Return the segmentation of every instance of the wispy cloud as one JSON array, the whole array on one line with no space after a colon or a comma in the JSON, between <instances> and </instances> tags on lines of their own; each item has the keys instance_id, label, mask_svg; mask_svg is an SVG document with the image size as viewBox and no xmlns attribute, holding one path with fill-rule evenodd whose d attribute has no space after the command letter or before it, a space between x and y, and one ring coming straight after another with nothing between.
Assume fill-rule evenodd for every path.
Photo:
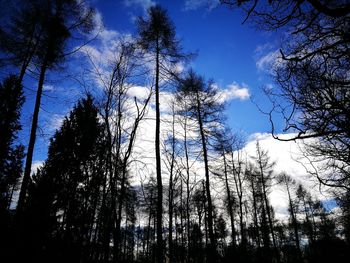
<instances>
[{"instance_id":1,"label":"wispy cloud","mask_svg":"<svg viewBox=\"0 0 350 263\"><path fill-rule=\"evenodd\" d=\"M264 43L266 44L258 45L256 48L254 54L255 59L256 67L259 71L271 74L274 74L275 70L277 69L284 63L280 53L279 49L275 48L277 47L271 43Z\"/></svg>"},{"instance_id":2,"label":"wispy cloud","mask_svg":"<svg viewBox=\"0 0 350 263\"><path fill-rule=\"evenodd\" d=\"M65 114L52 114L50 117L49 129L50 131L54 131L58 130L61 126L63 122L63 121L65 118Z\"/></svg>"},{"instance_id":3,"label":"wispy cloud","mask_svg":"<svg viewBox=\"0 0 350 263\"><path fill-rule=\"evenodd\" d=\"M187 11L196 10L200 8L204 8L208 10L211 10L216 7L220 4L219 0L186 0L185 3L184 10Z\"/></svg>"},{"instance_id":4,"label":"wispy cloud","mask_svg":"<svg viewBox=\"0 0 350 263\"><path fill-rule=\"evenodd\" d=\"M256 62L256 67L261 71L271 72L272 74L272 70L276 68L276 67L280 61L280 54L278 50L274 50L276 51L271 51L258 58Z\"/></svg>"},{"instance_id":5,"label":"wispy cloud","mask_svg":"<svg viewBox=\"0 0 350 263\"><path fill-rule=\"evenodd\" d=\"M155 1L151 0L124 0L124 5L128 7L138 7L142 8L145 11L150 7L155 5L156 3Z\"/></svg>"},{"instance_id":6,"label":"wispy cloud","mask_svg":"<svg viewBox=\"0 0 350 263\"><path fill-rule=\"evenodd\" d=\"M50 92L54 91L55 89L56 88L52 85L44 85L43 87L43 91Z\"/></svg>"}]
</instances>

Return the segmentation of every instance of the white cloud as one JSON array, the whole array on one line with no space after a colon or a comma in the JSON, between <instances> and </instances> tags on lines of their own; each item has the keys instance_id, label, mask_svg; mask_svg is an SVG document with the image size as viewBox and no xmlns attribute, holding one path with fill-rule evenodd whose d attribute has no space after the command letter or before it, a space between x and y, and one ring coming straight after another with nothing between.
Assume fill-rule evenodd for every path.
<instances>
[{"instance_id":1,"label":"white cloud","mask_svg":"<svg viewBox=\"0 0 350 263\"><path fill-rule=\"evenodd\" d=\"M274 70L280 61L281 63L281 59L279 50L274 50L276 51L271 51L263 55L257 59L256 63L256 67L261 71L272 72L273 68Z\"/></svg>"},{"instance_id":2,"label":"white cloud","mask_svg":"<svg viewBox=\"0 0 350 263\"><path fill-rule=\"evenodd\" d=\"M50 92L54 91L55 89L56 88L52 85L44 85L43 87L43 91Z\"/></svg>"},{"instance_id":3,"label":"white cloud","mask_svg":"<svg viewBox=\"0 0 350 263\"><path fill-rule=\"evenodd\" d=\"M325 191L319 192L319 184L317 179L308 174L304 166L299 161L303 161L304 165L308 161L301 159L303 156L300 143L292 141L287 142L276 140L268 133L257 133L251 135L246 145L243 150L246 152L248 157L256 155L256 141L259 141L260 146L263 150L267 150L272 162L277 162L274 168L275 174L285 172L298 182L302 184L311 194L321 200L326 200L331 198ZM270 195L269 194L270 201L275 210L277 218L286 219L288 215L288 203L287 196L284 189L279 186L273 186ZM286 139L289 135L291 137L295 134L290 134L285 136Z\"/></svg>"},{"instance_id":4,"label":"white cloud","mask_svg":"<svg viewBox=\"0 0 350 263\"><path fill-rule=\"evenodd\" d=\"M31 173L33 173L31 174L36 173L37 169L41 167L43 165L44 161L40 160L37 160L33 161L31 168Z\"/></svg>"},{"instance_id":5,"label":"white cloud","mask_svg":"<svg viewBox=\"0 0 350 263\"><path fill-rule=\"evenodd\" d=\"M64 118L65 120L65 115L63 114L53 114L51 115L50 116L49 125L49 129L50 131L54 131L58 130L61 126L62 125Z\"/></svg>"},{"instance_id":6,"label":"white cloud","mask_svg":"<svg viewBox=\"0 0 350 263\"><path fill-rule=\"evenodd\" d=\"M150 7L155 5L156 3L155 1L151 0L124 0L124 5L128 7L129 7L133 6L140 7L145 11Z\"/></svg>"},{"instance_id":7,"label":"white cloud","mask_svg":"<svg viewBox=\"0 0 350 263\"><path fill-rule=\"evenodd\" d=\"M135 97L139 100L144 100L148 98L150 92L149 88L142 86L132 86L128 89L127 93L130 98L134 98Z\"/></svg>"},{"instance_id":8,"label":"white cloud","mask_svg":"<svg viewBox=\"0 0 350 263\"><path fill-rule=\"evenodd\" d=\"M216 7L220 4L220 1L218 0L186 0L185 3L184 9L185 11L196 10L200 8L205 8L209 10L211 10Z\"/></svg>"},{"instance_id":9,"label":"white cloud","mask_svg":"<svg viewBox=\"0 0 350 263\"><path fill-rule=\"evenodd\" d=\"M227 88L221 91L220 92L220 99L222 102L236 99L243 100L249 99L250 95L249 89L247 85L244 84L241 86L234 82L233 83L227 86Z\"/></svg>"}]
</instances>

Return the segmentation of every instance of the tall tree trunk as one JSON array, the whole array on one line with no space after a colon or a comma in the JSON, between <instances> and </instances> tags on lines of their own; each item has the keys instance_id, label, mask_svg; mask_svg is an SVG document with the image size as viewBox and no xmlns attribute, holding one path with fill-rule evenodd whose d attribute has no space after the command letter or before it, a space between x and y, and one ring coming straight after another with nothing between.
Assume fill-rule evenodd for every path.
<instances>
[{"instance_id":1,"label":"tall tree trunk","mask_svg":"<svg viewBox=\"0 0 350 263\"><path fill-rule=\"evenodd\" d=\"M297 246L299 260L301 260L302 255L301 252L299 237L298 226L295 214L293 202L291 198L291 196L289 186L287 181L286 183L286 187L289 201L290 211L292 219L292 223L295 236L296 248Z\"/></svg>"},{"instance_id":2,"label":"tall tree trunk","mask_svg":"<svg viewBox=\"0 0 350 263\"><path fill-rule=\"evenodd\" d=\"M233 170L233 176L235 184L237 194L238 198L239 212L240 228L241 236L241 244L244 249L246 248L247 238L246 239L246 234L243 217L244 217L243 212L243 191L241 175L241 171L240 164L238 164L238 171L236 168L234 162L233 152L231 152L231 158Z\"/></svg>"},{"instance_id":3,"label":"tall tree trunk","mask_svg":"<svg viewBox=\"0 0 350 263\"><path fill-rule=\"evenodd\" d=\"M169 258L170 262L173 262L173 197L174 193L173 184L173 176L175 153L175 112L173 112L172 129L172 146L171 161L170 168L169 189L169 208L168 206L169 213L169 234L168 238L169 248Z\"/></svg>"},{"instance_id":4,"label":"tall tree trunk","mask_svg":"<svg viewBox=\"0 0 350 263\"><path fill-rule=\"evenodd\" d=\"M184 256L185 244L184 229L184 225L183 221L184 221L183 197L183 182L181 179L180 190L180 220L181 238L181 262L184 262Z\"/></svg>"},{"instance_id":5,"label":"tall tree trunk","mask_svg":"<svg viewBox=\"0 0 350 263\"><path fill-rule=\"evenodd\" d=\"M159 85L160 57L159 59L160 52L159 43L159 39L157 40L156 55L156 78L155 82L156 108L156 120L155 143L156 164L157 184L157 241L157 263L163 263L163 246L162 229L163 197L162 177L161 174L161 166L160 143L160 120L159 89Z\"/></svg>"},{"instance_id":6,"label":"tall tree trunk","mask_svg":"<svg viewBox=\"0 0 350 263\"><path fill-rule=\"evenodd\" d=\"M270 207L269 204L267 194L266 184L262 167L261 162L259 162L260 168L260 172L262 184L262 189L263 201L265 205L266 213L267 217L273 244L275 256L276 256L277 262L279 262L280 261L279 256L279 252L277 249L276 238L275 238L273 225Z\"/></svg>"},{"instance_id":7,"label":"tall tree trunk","mask_svg":"<svg viewBox=\"0 0 350 263\"><path fill-rule=\"evenodd\" d=\"M187 233L188 245L187 256L189 259L190 255L190 249L189 251L190 245L190 204L189 206L190 198L190 183L189 185L190 179L190 175L189 158L187 140L187 118L185 115L184 128L184 147L185 151L186 167L186 217L187 227L186 225Z\"/></svg>"},{"instance_id":8,"label":"tall tree trunk","mask_svg":"<svg viewBox=\"0 0 350 263\"><path fill-rule=\"evenodd\" d=\"M256 242L258 243L258 247L260 250L260 242L261 244L260 236L258 220L257 200L256 196L256 192L255 185L253 181L251 181L251 185L253 198L253 213L255 229L256 238L257 238Z\"/></svg>"},{"instance_id":9,"label":"tall tree trunk","mask_svg":"<svg viewBox=\"0 0 350 263\"><path fill-rule=\"evenodd\" d=\"M205 169L205 185L207 198L208 208L207 215L208 213L208 222L209 238L210 242L209 247L209 262L216 262L216 249L215 238L213 228L213 210L211 197L210 190L209 167L208 160L207 148L206 137L205 137L203 124L202 115L200 110L201 108L200 101L197 94L197 111L201 140L203 152L203 156Z\"/></svg>"},{"instance_id":10,"label":"tall tree trunk","mask_svg":"<svg viewBox=\"0 0 350 263\"><path fill-rule=\"evenodd\" d=\"M29 182L30 180L31 169L35 143L36 137L36 132L38 124L38 119L41 102L42 92L47 68L48 64L48 59L47 55L46 55L41 66L36 97L32 121L30 136L27 153L23 178L16 211L17 215L20 216L23 211L24 206Z\"/></svg>"},{"instance_id":11,"label":"tall tree trunk","mask_svg":"<svg viewBox=\"0 0 350 263\"><path fill-rule=\"evenodd\" d=\"M229 187L228 178L227 164L226 159L225 152L223 152L222 155L223 155L224 163L224 170L225 182L226 190L228 201L228 210L230 218L231 228L231 235L232 243L233 247L235 247L236 239L236 233L234 223L234 217L232 200L231 196L231 192Z\"/></svg>"}]
</instances>

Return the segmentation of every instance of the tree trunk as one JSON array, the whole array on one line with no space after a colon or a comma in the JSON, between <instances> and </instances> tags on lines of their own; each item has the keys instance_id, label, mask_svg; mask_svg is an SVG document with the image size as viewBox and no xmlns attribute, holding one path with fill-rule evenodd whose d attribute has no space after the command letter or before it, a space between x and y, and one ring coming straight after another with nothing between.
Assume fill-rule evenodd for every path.
<instances>
[{"instance_id":1,"label":"tree trunk","mask_svg":"<svg viewBox=\"0 0 350 263\"><path fill-rule=\"evenodd\" d=\"M301 251L299 237L298 227L296 218L294 209L293 202L291 198L289 186L287 181L286 183L286 187L289 201L290 211L292 219L292 221L295 237L296 246L298 251L299 260L301 260L302 254L301 256Z\"/></svg>"},{"instance_id":2,"label":"tree trunk","mask_svg":"<svg viewBox=\"0 0 350 263\"><path fill-rule=\"evenodd\" d=\"M205 169L205 185L207 197L208 209L207 213L208 217L208 222L209 238L210 242L209 247L209 254L208 256L209 262L216 262L216 249L215 238L213 228L213 210L210 189L209 168L207 150L206 138L204 132L203 122L201 113L200 109L201 109L200 101L197 94L197 112L200 132L203 152L203 156Z\"/></svg>"},{"instance_id":3,"label":"tree trunk","mask_svg":"<svg viewBox=\"0 0 350 263\"><path fill-rule=\"evenodd\" d=\"M187 142L187 118L185 115L184 130L184 147L185 151L186 167L186 211L187 227L186 225L187 233L188 245L187 256L189 260L190 254L190 249L189 251L190 245L190 204L189 206L190 198L190 184L189 186L190 178L190 173L188 149Z\"/></svg>"},{"instance_id":4,"label":"tree trunk","mask_svg":"<svg viewBox=\"0 0 350 263\"><path fill-rule=\"evenodd\" d=\"M231 196L231 192L229 187L228 178L227 166L225 152L223 152L222 155L223 155L224 163L224 170L225 182L226 190L228 201L228 210L230 218L231 228L231 235L232 243L233 247L235 247L236 237L236 233L234 224L234 220L233 207Z\"/></svg>"},{"instance_id":5,"label":"tree trunk","mask_svg":"<svg viewBox=\"0 0 350 263\"><path fill-rule=\"evenodd\" d=\"M46 55L40 69L40 72L37 92L33 115L30 135L25 166L23 178L16 211L17 215L20 216L23 211L24 206L29 182L30 180L32 161L33 156L36 137L36 132L38 124L38 119L41 102L42 92L47 68L48 60L47 55Z\"/></svg>"},{"instance_id":6,"label":"tree trunk","mask_svg":"<svg viewBox=\"0 0 350 263\"><path fill-rule=\"evenodd\" d=\"M157 240L157 263L163 263L163 246L162 231L162 227L163 195L162 179L161 172L161 166L160 143L160 125L159 90L159 69L160 71L159 65L160 61L159 60L160 51L159 44L159 40L157 40L156 57L156 81L155 85L156 105L156 120L155 143L156 164L157 184Z\"/></svg>"},{"instance_id":7,"label":"tree trunk","mask_svg":"<svg viewBox=\"0 0 350 263\"><path fill-rule=\"evenodd\" d=\"M170 168L169 189L169 208L168 206L169 214L169 234L168 238L169 248L169 258L170 262L173 262L173 197L174 193L173 186L173 176L175 152L175 113L173 113L172 132L172 152Z\"/></svg>"}]
</instances>

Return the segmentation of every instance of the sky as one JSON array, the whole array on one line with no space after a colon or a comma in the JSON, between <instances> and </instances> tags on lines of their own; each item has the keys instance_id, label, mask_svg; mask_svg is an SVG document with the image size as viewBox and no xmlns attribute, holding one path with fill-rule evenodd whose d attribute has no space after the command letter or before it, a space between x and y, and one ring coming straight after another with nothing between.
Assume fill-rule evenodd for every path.
<instances>
[{"instance_id":1,"label":"sky","mask_svg":"<svg viewBox=\"0 0 350 263\"><path fill-rule=\"evenodd\" d=\"M272 34L255 30L252 25L242 23L244 16L240 10L235 10L217 4L216 0L188 0L166 1L136 0L105 0L103 1L95 1L96 6L102 16L105 27L123 33L136 33L135 18L146 13L146 9L151 5L157 3L166 9L176 28L177 35L180 40L184 52L195 53L196 57L188 63L194 70L209 79L213 79L220 87L226 89L233 84L238 87L249 89L249 97L238 98L228 106L227 111L228 122L232 128L242 131L248 135L257 132L269 132L271 127L268 122L268 118L260 113L254 102L264 109L270 108L262 97L261 87L271 83L265 67L269 66L266 58L278 42L277 37Z\"/></svg>"},{"instance_id":2,"label":"sky","mask_svg":"<svg viewBox=\"0 0 350 263\"><path fill-rule=\"evenodd\" d=\"M219 5L217 0L174 0L170 1L142 0L92 0L91 5L97 9L97 22L102 26L102 30L95 41L90 42L87 47L103 56L108 56L108 48L119 35L136 34L136 17L145 15L148 7L155 4L159 4L166 9L176 29L176 33L184 52L195 53L195 58L183 67L191 67L207 79L212 79L221 90L227 103L226 113L227 123L234 131L243 135L248 142L244 149L250 154L255 154L255 141L259 139L263 148L268 150L273 160L277 163L276 168L277 172L286 171L299 180L305 181L305 170L303 166L294 160L300 155L298 144L294 142L280 142L273 139L269 134L271 127L268 117L260 112L259 108L267 111L271 109L268 99L263 95L262 88L267 85L273 87L273 82L269 75L278 47L282 40L280 32L265 32L257 30L249 23L242 24L245 17L242 11ZM81 93L85 88L81 78L73 72L77 69L86 67L87 62L80 53L73 58L74 62L63 70L50 73L46 82L40 116L40 120L32 170L36 169L46 158L49 139L77 100L81 97ZM22 122L24 126L21 139L26 146L29 132L31 116L36 89L26 85L27 102L24 104ZM274 191L272 200L272 204L278 207L277 213L286 214L286 202L281 191ZM143 128L148 134L153 134L154 125L147 123ZM283 122L276 118L277 132L280 132ZM310 180L309 187L315 188L316 183ZM28 76L27 83L34 83Z\"/></svg>"},{"instance_id":3,"label":"sky","mask_svg":"<svg viewBox=\"0 0 350 263\"><path fill-rule=\"evenodd\" d=\"M195 54L194 58L183 66L192 68L207 79L213 79L229 98L226 111L227 121L231 128L247 137L255 133L268 133L271 128L267 116L261 113L256 105L266 110L271 109L261 90L264 85L271 85L271 80L268 76L269 59L270 52L274 51L278 42L276 36L272 34L255 30L252 25L242 23L244 16L242 12L219 5L216 0L188 0L166 1L144 0L91 0L91 4L97 11L98 23L103 23L103 30L95 41L88 44L97 47L104 41L108 44L108 39L121 34L136 34L136 28L135 20L139 16L144 16L148 7L155 4L159 4L167 10L170 18L175 26L177 35L184 52ZM40 115L40 119L36 149L36 159L41 160L45 157L49 140L53 133L59 126L63 118L81 95L82 87L81 79L78 75L83 73L70 73L75 71L72 66L64 65L63 69L49 73L46 82ZM23 110L22 122L24 126L22 143L26 144L26 137L29 132L35 96L35 80L30 75L25 86L26 100ZM68 62L78 68L86 66L86 61L79 57L75 57L75 62Z\"/></svg>"},{"instance_id":4,"label":"sky","mask_svg":"<svg viewBox=\"0 0 350 263\"><path fill-rule=\"evenodd\" d=\"M135 21L137 17L146 15L148 6L159 4L168 11L169 16L175 26L177 36L185 53L195 53L195 57L184 66L192 68L207 79L211 79L228 95L226 113L227 123L234 131L240 133L247 138L255 133L268 133L271 129L268 117L260 112L259 108L267 111L272 108L267 99L262 92L262 87L273 84L269 74L269 68L271 64L271 56L278 46L278 34L267 33L255 29L248 23L241 25L245 15L239 10L232 9L218 4L217 0L184 0L170 1L140 0L92 0L91 4L97 11L98 23L103 23L103 29L95 41L88 44L93 47L101 47L101 41L108 48L111 39L115 38L122 34L136 34L136 28ZM44 159L50 137L77 100L81 96L82 84L79 73L71 74L70 66L66 66L62 71L56 71L48 75L46 82L40 115L40 121L35 155L38 161ZM31 117L35 95L35 87L28 76L30 85L25 85L27 100L23 110L24 136L23 143L26 144L26 136L29 132ZM85 66L87 61L78 56L73 64L77 68ZM281 122L277 121L277 128L281 127Z\"/></svg>"}]
</instances>

